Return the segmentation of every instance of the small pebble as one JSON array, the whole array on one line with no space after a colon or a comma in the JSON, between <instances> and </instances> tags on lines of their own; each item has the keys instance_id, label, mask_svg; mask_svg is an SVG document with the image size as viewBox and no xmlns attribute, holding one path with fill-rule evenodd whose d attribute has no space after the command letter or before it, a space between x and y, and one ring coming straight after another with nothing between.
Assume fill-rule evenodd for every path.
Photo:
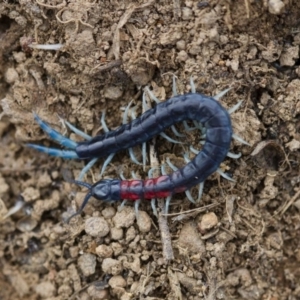
<instances>
[{"instance_id":1,"label":"small pebble","mask_svg":"<svg viewBox=\"0 0 300 300\"><path fill-rule=\"evenodd\" d=\"M150 231L151 229L151 219L147 212L143 211L139 211L139 213L137 219L137 224L139 228L140 232L146 233Z\"/></svg>"},{"instance_id":2,"label":"small pebble","mask_svg":"<svg viewBox=\"0 0 300 300\"><path fill-rule=\"evenodd\" d=\"M121 262L117 260L110 258L105 258L102 263L102 268L103 272L107 274L118 275L123 271L123 268Z\"/></svg>"},{"instance_id":3,"label":"small pebble","mask_svg":"<svg viewBox=\"0 0 300 300\"><path fill-rule=\"evenodd\" d=\"M200 223L198 225L199 229L201 233L204 233L208 231L214 227L218 224L218 219L214 212L211 212L204 215L203 216Z\"/></svg>"},{"instance_id":4,"label":"small pebble","mask_svg":"<svg viewBox=\"0 0 300 300\"><path fill-rule=\"evenodd\" d=\"M95 249L97 255L103 258L108 258L112 256L113 252L112 248L109 246L102 244L103 245L99 245L96 249L96 251Z\"/></svg>"},{"instance_id":5,"label":"small pebble","mask_svg":"<svg viewBox=\"0 0 300 300\"><path fill-rule=\"evenodd\" d=\"M85 223L85 229L86 233L94 237L102 237L106 236L109 232L109 226L106 220L102 217L90 217L92 218L88 218Z\"/></svg>"},{"instance_id":6,"label":"small pebble","mask_svg":"<svg viewBox=\"0 0 300 300\"><path fill-rule=\"evenodd\" d=\"M123 277L119 275L117 275L113 276L109 281L108 284L113 288L120 287L124 287L126 286L126 282L124 278Z\"/></svg>"},{"instance_id":7,"label":"small pebble","mask_svg":"<svg viewBox=\"0 0 300 300\"><path fill-rule=\"evenodd\" d=\"M96 263L96 256L90 253L84 253L83 255L79 257L78 261L78 265L84 276L89 276L95 273Z\"/></svg>"},{"instance_id":8,"label":"small pebble","mask_svg":"<svg viewBox=\"0 0 300 300\"><path fill-rule=\"evenodd\" d=\"M134 223L135 219L135 212L133 208L128 206L125 206L122 210L116 213L116 214L112 219L114 223L117 228L125 227L126 228L130 227Z\"/></svg>"}]
</instances>

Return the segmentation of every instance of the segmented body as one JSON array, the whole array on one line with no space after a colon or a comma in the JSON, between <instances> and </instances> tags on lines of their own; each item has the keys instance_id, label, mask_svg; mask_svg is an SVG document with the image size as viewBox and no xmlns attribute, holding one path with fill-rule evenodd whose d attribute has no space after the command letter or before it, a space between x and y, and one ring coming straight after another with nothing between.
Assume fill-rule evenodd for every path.
<instances>
[{"instance_id":1,"label":"segmented body","mask_svg":"<svg viewBox=\"0 0 300 300\"><path fill-rule=\"evenodd\" d=\"M189 189L197 184L202 182L210 175L216 171L228 152L232 136L232 129L230 117L228 113L214 98L200 94L193 93L173 97L166 101L159 104L128 124L123 125L116 130L93 138L91 140L80 143L75 149L79 158L89 158L105 156L118 151L129 148L147 141L175 123L187 120L195 120L203 124L206 129L206 134L205 143L201 151L186 165L171 174L145 180L129 180L107 179L99 181L90 187L89 195L102 200L115 200L127 199L131 200L144 199L150 199L158 197L166 197Z\"/></svg>"}]
</instances>

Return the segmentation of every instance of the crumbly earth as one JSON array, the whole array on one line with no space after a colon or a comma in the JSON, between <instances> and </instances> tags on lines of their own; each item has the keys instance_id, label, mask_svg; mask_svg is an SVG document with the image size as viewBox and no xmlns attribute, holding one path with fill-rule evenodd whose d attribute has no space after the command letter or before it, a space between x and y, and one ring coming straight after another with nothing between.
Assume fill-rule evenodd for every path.
<instances>
[{"instance_id":1,"label":"crumbly earth","mask_svg":"<svg viewBox=\"0 0 300 300\"><path fill-rule=\"evenodd\" d=\"M0 299L189 299L290 299L300 299L300 122L299 80L300 4L299 0L213 0L209 1L149 0L142 1L88 0L8 0L0 2L0 241ZM54 158L25 147L26 142L55 146L33 120L32 110L57 130L77 140L82 139L67 130L62 119L67 120L92 136L104 132L100 122L102 110L106 109L106 123L113 130L121 124L124 109L132 99L137 115L142 113L142 92L147 85L159 99L164 100L172 96L172 76L176 76L178 93L190 92L190 76L194 79L197 92L213 96L231 86L230 92L220 101L228 109L243 99L242 107L232 115L234 131L252 146L247 146L233 139L231 152L242 152L240 159L227 158L220 168L236 181L228 181L215 173L206 181L201 202L195 205L188 201L184 193L177 195L171 203L167 220L162 214L162 199L158 205L159 217L154 216L149 202L142 202L137 216L130 202L120 211L120 203L108 204L91 199L83 213L68 224L63 221L79 207L87 191L67 182L63 177L66 169L75 179L86 162ZM168 157L178 168L184 164L183 153L189 151L189 145L199 146L199 130L186 132L181 145L173 144L160 137L156 141L157 158L161 164ZM118 178L122 172L127 179L132 177L132 170L139 178L145 178L153 160L145 170L131 161L127 152L118 153L106 170L103 177ZM100 159L83 180L90 183L99 179L99 171L104 161ZM32 44L63 44L59 51L31 49ZM135 147L135 154L141 161L141 147ZM179 124L177 130L184 132L183 126ZM166 132L173 138L178 138L170 131ZM197 188L191 194L196 197Z\"/></svg>"}]
</instances>

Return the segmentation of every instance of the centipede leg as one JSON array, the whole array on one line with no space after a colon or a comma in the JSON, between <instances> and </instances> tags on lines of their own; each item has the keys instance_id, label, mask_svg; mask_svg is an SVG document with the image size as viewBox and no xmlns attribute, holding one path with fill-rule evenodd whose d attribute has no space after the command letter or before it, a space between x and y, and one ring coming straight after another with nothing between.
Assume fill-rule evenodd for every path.
<instances>
[{"instance_id":1,"label":"centipede leg","mask_svg":"<svg viewBox=\"0 0 300 300\"><path fill-rule=\"evenodd\" d=\"M134 202L134 206L136 218L137 220L139 216L139 206L141 202L141 200L139 199Z\"/></svg>"},{"instance_id":2,"label":"centipede leg","mask_svg":"<svg viewBox=\"0 0 300 300\"><path fill-rule=\"evenodd\" d=\"M154 198L152 199L151 200L151 206L153 213L156 217L158 217L158 213L156 207L156 199Z\"/></svg>"},{"instance_id":3,"label":"centipede leg","mask_svg":"<svg viewBox=\"0 0 300 300\"><path fill-rule=\"evenodd\" d=\"M186 195L189 200L193 203L198 203L201 199L203 191L204 186L204 182L200 182L199 184L198 197L196 201L194 200L189 191L186 191ZM185 159L186 163L188 163L192 160L189 159L189 157L188 153L185 153L184 156L184 161Z\"/></svg>"},{"instance_id":4,"label":"centipede leg","mask_svg":"<svg viewBox=\"0 0 300 300\"><path fill-rule=\"evenodd\" d=\"M111 153L113 154L110 154L104 162L100 172L100 176L101 178L104 173L106 168L113 158L115 154L116 153Z\"/></svg>"},{"instance_id":5,"label":"centipede leg","mask_svg":"<svg viewBox=\"0 0 300 300\"><path fill-rule=\"evenodd\" d=\"M166 199L165 206L165 214L168 214L170 202L172 198L172 196L168 196Z\"/></svg>"},{"instance_id":6,"label":"centipede leg","mask_svg":"<svg viewBox=\"0 0 300 300\"><path fill-rule=\"evenodd\" d=\"M219 100L232 89L230 88L228 88L224 90L217 94L218 95L213 96L214 99L218 101Z\"/></svg>"},{"instance_id":7,"label":"centipede leg","mask_svg":"<svg viewBox=\"0 0 300 300\"><path fill-rule=\"evenodd\" d=\"M244 140L239 136L238 135L233 133L232 135L232 139L233 138L241 143L246 145L251 146L251 145Z\"/></svg>"},{"instance_id":8,"label":"centipede leg","mask_svg":"<svg viewBox=\"0 0 300 300\"><path fill-rule=\"evenodd\" d=\"M125 205L128 201L129 200L124 199L118 208L118 210L119 212L123 210Z\"/></svg>"},{"instance_id":9,"label":"centipede leg","mask_svg":"<svg viewBox=\"0 0 300 300\"><path fill-rule=\"evenodd\" d=\"M230 181L235 182L235 180L230 177L220 169L217 169L217 173L218 173L224 178Z\"/></svg>"},{"instance_id":10,"label":"centipede leg","mask_svg":"<svg viewBox=\"0 0 300 300\"><path fill-rule=\"evenodd\" d=\"M67 121L62 119L62 121L66 124L69 129L79 136L80 136L86 140L88 140L92 139L92 137L84 132L80 130L73 125Z\"/></svg>"},{"instance_id":11,"label":"centipede leg","mask_svg":"<svg viewBox=\"0 0 300 300\"><path fill-rule=\"evenodd\" d=\"M236 153L229 152L228 151L227 156L231 158L236 159L240 158L242 154L240 153L234 154Z\"/></svg>"},{"instance_id":12,"label":"centipede leg","mask_svg":"<svg viewBox=\"0 0 300 300\"><path fill-rule=\"evenodd\" d=\"M196 87L192 76L191 75L190 79L191 93L196 93Z\"/></svg>"},{"instance_id":13,"label":"centipede leg","mask_svg":"<svg viewBox=\"0 0 300 300\"><path fill-rule=\"evenodd\" d=\"M176 79L175 75L173 75L172 82L172 92L173 96L177 96L178 95L176 83Z\"/></svg>"},{"instance_id":14,"label":"centipede leg","mask_svg":"<svg viewBox=\"0 0 300 300\"><path fill-rule=\"evenodd\" d=\"M90 161L88 163L81 171L79 175L78 180L81 181L86 173L88 172L96 162L98 159L99 158L95 158Z\"/></svg>"}]
</instances>

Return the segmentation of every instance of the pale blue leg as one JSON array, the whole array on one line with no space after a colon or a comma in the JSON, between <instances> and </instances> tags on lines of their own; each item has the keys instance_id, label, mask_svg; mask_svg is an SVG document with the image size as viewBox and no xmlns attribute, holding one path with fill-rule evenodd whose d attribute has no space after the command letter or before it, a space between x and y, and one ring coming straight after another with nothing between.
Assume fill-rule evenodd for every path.
<instances>
[{"instance_id":1,"label":"pale blue leg","mask_svg":"<svg viewBox=\"0 0 300 300\"><path fill-rule=\"evenodd\" d=\"M238 103L231 108L227 110L229 114L231 114L240 108L240 107L243 102L244 101L239 101Z\"/></svg>"},{"instance_id":2,"label":"pale blue leg","mask_svg":"<svg viewBox=\"0 0 300 300\"><path fill-rule=\"evenodd\" d=\"M121 211L122 211L125 205L128 201L129 200L123 200L121 204L118 208L119 213Z\"/></svg>"},{"instance_id":3,"label":"pale blue leg","mask_svg":"<svg viewBox=\"0 0 300 300\"><path fill-rule=\"evenodd\" d=\"M178 169L173 163L172 164L170 160L167 156L166 161L169 166L173 171L177 171Z\"/></svg>"},{"instance_id":4,"label":"pale blue leg","mask_svg":"<svg viewBox=\"0 0 300 300\"><path fill-rule=\"evenodd\" d=\"M231 158L236 159L240 158L242 154L240 153L234 154L236 153L229 152L228 151L227 156Z\"/></svg>"},{"instance_id":5,"label":"pale blue leg","mask_svg":"<svg viewBox=\"0 0 300 300\"><path fill-rule=\"evenodd\" d=\"M141 200L139 199L135 201L134 206L135 211L136 219L139 217L139 206L141 202Z\"/></svg>"},{"instance_id":6,"label":"pale blue leg","mask_svg":"<svg viewBox=\"0 0 300 300\"><path fill-rule=\"evenodd\" d=\"M67 125L67 127L71 130L76 134L80 136L86 140L91 140L92 138L91 136L82 131L78 129L73 125L67 121L65 120L62 121Z\"/></svg>"},{"instance_id":7,"label":"pale blue leg","mask_svg":"<svg viewBox=\"0 0 300 300\"><path fill-rule=\"evenodd\" d=\"M230 88L228 88L224 90L217 94L218 95L213 96L214 99L218 101L219 100L232 89Z\"/></svg>"},{"instance_id":8,"label":"pale blue leg","mask_svg":"<svg viewBox=\"0 0 300 300\"><path fill-rule=\"evenodd\" d=\"M189 148L191 152L197 155L200 151L196 149L192 146L189 147Z\"/></svg>"},{"instance_id":9,"label":"pale blue leg","mask_svg":"<svg viewBox=\"0 0 300 300\"><path fill-rule=\"evenodd\" d=\"M133 151L133 148L129 148L128 150L129 152L130 158L134 163L138 165L142 165L143 164L139 162L136 157Z\"/></svg>"},{"instance_id":10,"label":"pale blue leg","mask_svg":"<svg viewBox=\"0 0 300 300\"><path fill-rule=\"evenodd\" d=\"M175 126L173 125L172 124L171 128L174 134L179 137L184 137L185 135L178 132Z\"/></svg>"},{"instance_id":11,"label":"pale blue leg","mask_svg":"<svg viewBox=\"0 0 300 300\"><path fill-rule=\"evenodd\" d=\"M194 81L191 75L190 79L191 93L196 93L196 89Z\"/></svg>"},{"instance_id":12,"label":"pale blue leg","mask_svg":"<svg viewBox=\"0 0 300 300\"><path fill-rule=\"evenodd\" d=\"M86 173L89 171L96 162L98 159L99 158L95 158L90 161L88 163L81 171L79 175L78 180L81 181Z\"/></svg>"},{"instance_id":13,"label":"pale blue leg","mask_svg":"<svg viewBox=\"0 0 300 300\"><path fill-rule=\"evenodd\" d=\"M147 85L145 88L145 90L153 101L155 101L157 104L161 102L152 92L148 87Z\"/></svg>"},{"instance_id":14,"label":"pale blue leg","mask_svg":"<svg viewBox=\"0 0 300 300\"><path fill-rule=\"evenodd\" d=\"M195 127L190 127L185 120L184 122L183 120L184 129L187 131L192 131L198 128Z\"/></svg>"},{"instance_id":15,"label":"pale blue leg","mask_svg":"<svg viewBox=\"0 0 300 300\"><path fill-rule=\"evenodd\" d=\"M151 200L151 205L153 213L156 217L158 217L158 213L157 212L155 200L157 199L154 198L152 199Z\"/></svg>"},{"instance_id":16,"label":"pale blue leg","mask_svg":"<svg viewBox=\"0 0 300 300\"><path fill-rule=\"evenodd\" d=\"M177 96L178 95L176 83L176 78L174 74L172 80L173 81L172 84L172 90L173 96Z\"/></svg>"},{"instance_id":17,"label":"pale blue leg","mask_svg":"<svg viewBox=\"0 0 300 300\"><path fill-rule=\"evenodd\" d=\"M72 150L62 150L54 148L50 148L33 144L26 144L26 146L34 149L47 154L51 156L64 158L67 159L74 159L79 158L76 152Z\"/></svg>"},{"instance_id":18,"label":"pale blue leg","mask_svg":"<svg viewBox=\"0 0 300 300\"><path fill-rule=\"evenodd\" d=\"M39 118L39 117L35 112L34 114L34 118L44 132L52 139L57 142L61 145L65 147L70 149L74 149L77 147L78 143L62 135L58 132L52 128L45 122Z\"/></svg>"},{"instance_id":19,"label":"pale blue leg","mask_svg":"<svg viewBox=\"0 0 300 300\"><path fill-rule=\"evenodd\" d=\"M186 190L185 193L189 201L195 204L196 202L193 198L189 190Z\"/></svg>"},{"instance_id":20,"label":"pale blue leg","mask_svg":"<svg viewBox=\"0 0 300 300\"><path fill-rule=\"evenodd\" d=\"M197 203L200 202L200 201L202 197L204 186L204 182L202 182L199 184L198 197L196 201Z\"/></svg>"},{"instance_id":21,"label":"pale blue leg","mask_svg":"<svg viewBox=\"0 0 300 300\"><path fill-rule=\"evenodd\" d=\"M115 154L116 153L113 153L109 155L103 164L100 174L100 177L102 177L103 173L104 173L107 166L111 161L113 158Z\"/></svg>"},{"instance_id":22,"label":"pale blue leg","mask_svg":"<svg viewBox=\"0 0 300 300\"><path fill-rule=\"evenodd\" d=\"M106 133L110 131L108 127L107 126L106 122L105 121L106 110L103 110L102 113L101 119L100 121L104 132Z\"/></svg>"},{"instance_id":23,"label":"pale blue leg","mask_svg":"<svg viewBox=\"0 0 300 300\"><path fill-rule=\"evenodd\" d=\"M162 137L169 141L169 142L177 144L182 144L182 142L175 140L170 137L163 132L161 132L160 135Z\"/></svg>"},{"instance_id":24,"label":"pale blue leg","mask_svg":"<svg viewBox=\"0 0 300 300\"><path fill-rule=\"evenodd\" d=\"M143 164L142 162L143 166L143 169L145 169L147 161L147 154L146 156L147 145L148 144L144 143L142 145L142 158Z\"/></svg>"},{"instance_id":25,"label":"pale blue leg","mask_svg":"<svg viewBox=\"0 0 300 300\"><path fill-rule=\"evenodd\" d=\"M166 199L165 206L165 214L168 214L170 202L172 198L172 196L168 196Z\"/></svg>"},{"instance_id":26,"label":"pale blue leg","mask_svg":"<svg viewBox=\"0 0 300 300\"><path fill-rule=\"evenodd\" d=\"M246 145L251 146L251 145L244 140L239 136L238 135L233 133L232 135L232 139L233 138L241 143Z\"/></svg>"},{"instance_id":27,"label":"pale blue leg","mask_svg":"<svg viewBox=\"0 0 300 300\"><path fill-rule=\"evenodd\" d=\"M218 173L224 178L230 181L235 182L235 180L230 177L220 169L217 169L217 173Z\"/></svg>"},{"instance_id":28,"label":"pale blue leg","mask_svg":"<svg viewBox=\"0 0 300 300\"><path fill-rule=\"evenodd\" d=\"M124 112L123 117L122 124L126 124L128 123L128 119L130 107L133 101L132 99L127 106Z\"/></svg>"}]
</instances>

